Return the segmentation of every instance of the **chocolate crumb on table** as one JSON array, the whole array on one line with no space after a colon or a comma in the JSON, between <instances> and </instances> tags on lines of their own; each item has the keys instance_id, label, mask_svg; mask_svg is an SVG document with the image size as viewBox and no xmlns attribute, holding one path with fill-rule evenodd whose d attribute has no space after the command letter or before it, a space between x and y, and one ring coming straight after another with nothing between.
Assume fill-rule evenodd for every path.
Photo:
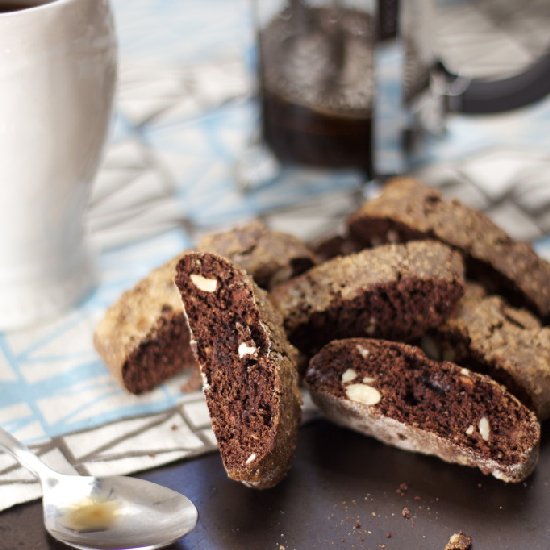
<instances>
[{"instance_id":1,"label":"chocolate crumb on table","mask_svg":"<svg viewBox=\"0 0 550 550\"><path fill-rule=\"evenodd\" d=\"M366 202L360 209L348 218L348 227L351 238L361 241L365 246L387 242L403 242L422 239L436 239L460 251L464 256L468 276L477 280L490 291L504 295L509 303L529 309L546 323L550 322L550 263L539 257L529 243L514 240L502 229L483 214L466 206L457 200L445 200L438 191L410 178L399 178L388 182L379 196Z\"/></svg>"},{"instance_id":2,"label":"chocolate crumb on table","mask_svg":"<svg viewBox=\"0 0 550 550\"><path fill-rule=\"evenodd\" d=\"M269 300L266 293L255 284L246 272L240 269L226 259L210 253L190 253L183 255L176 268L176 284L181 294L193 339L193 349L203 377L203 388L214 431L224 466L229 477L248 486L260 489L272 487L282 480L290 468L295 449L299 422L301 397L298 387L298 376L295 362L297 353L287 340L282 324L282 317Z\"/></svg>"},{"instance_id":3,"label":"chocolate crumb on table","mask_svg":"<svg viewBox=\"0 0 550 550\"><path fill-rule=\"evenodd\" d=\"M472 550L472 538L461 531L452 535L444 549L445 550Z\"/></svg>"},{"instance_id":4,"label":"chocolate crumb on table","mask_svg":"<svg viewBox=\"0 0 550 550\"><path fill-rule=\"evenodd\" d=\"M274 288L271 292L271 298L282 311L290 341L305 354L312 354L324 344L336 338L356 336L371 336L398 340L418 337L428 329L439 325L449 314L463 293L463 267L460 255L441 243L424 241L400 245L390 245L331 260L313 268L304 274Z\"/></svg>"},{"instance_id":5,"label":"chocolate crumb on table","mask_svg":"<svg viewBox=\"0 0 550 550\"><path fill-rule=\"evenodd\" d=\"M478 468L482 471L506 482L521 482L532 472L537 463L540 438L540 426L535 415L503 387L487 376L472 372L451 362L436 362L427 358L419 348L401 343L361 338L332 341L310 360L305 380L313 400L329 420L402 449L437 456L445 461Z\"/></svg>"},{"instance_id":6,"label":"chocolate crumb on table","mask_svg":"<svg viewBox=\"0 0 550 550\"><path fill-rule=\"evenodd\" d=\"M486 296L478 285L467 284L465 295L449 318L423 339L423 348L429 356L435 359L447 359L489 375L504 385L529 407L533 409L541 420L550 418L550 327L541 327L539 320L527 311L510 307L500 296Z\"/></svg>"},{"instance_id":7,"label":"chocolate crumb on table","mask_svg":"<svg viewBox=\"0 0 550 550\"><path fill-rule=\"evenodd\" d=\"M403 481L395 491L395 493L399 495L400 496L405 496L408 490L408 484L404 482Z\"/></svg>"}]
</instances>

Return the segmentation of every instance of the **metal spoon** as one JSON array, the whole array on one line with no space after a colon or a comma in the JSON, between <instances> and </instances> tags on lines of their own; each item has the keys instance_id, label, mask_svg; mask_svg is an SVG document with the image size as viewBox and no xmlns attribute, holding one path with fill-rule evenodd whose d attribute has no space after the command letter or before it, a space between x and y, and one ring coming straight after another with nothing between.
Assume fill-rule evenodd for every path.
<instances>
[{"instance_id":1,"label":"metal spoon","mask_svg":"<svg viewBox=\"0 0 550 550\"><path fill-rule=\"evenodd\" d=\"M4 449L42 482L44 521L47 531L57 540L82 550L112 550L116 549L151 550L166 546L190 531L196 526L197 510L191 501L181 494L156 484L138 479L120 476L98 477L61 474L49 468L30 450L8 433L0 428L0 448Z\"/></svg>"}]
</instances>

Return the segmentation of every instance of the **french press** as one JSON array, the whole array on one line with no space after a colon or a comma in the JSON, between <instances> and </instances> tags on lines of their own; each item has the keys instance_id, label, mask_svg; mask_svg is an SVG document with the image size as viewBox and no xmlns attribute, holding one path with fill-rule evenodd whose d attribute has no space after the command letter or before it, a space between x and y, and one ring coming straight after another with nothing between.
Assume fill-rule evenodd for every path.
<instances>
[{"instance_id":1,"label":"french press","mask_svg":"<svg viewBox=\"0 0 550 550\"><path fill-rule=\"evenodd\" d=\"M550 94L550 51L520 74L497 80L470 79L450 72L438 58L433 32L437 7L433 0L254 0L258 52L258 85L262 142L281 164L329 168L355 168L373 178L380 133L374 130L376 125L384 124L398 132L403 151L407 150L411 135L442 130L448 112L483 113L511 110ZM399 95L384 120L378 116L381 93ZM389 76L400 85L391 87L384 81Z\"/></svg>"}]
</instances>

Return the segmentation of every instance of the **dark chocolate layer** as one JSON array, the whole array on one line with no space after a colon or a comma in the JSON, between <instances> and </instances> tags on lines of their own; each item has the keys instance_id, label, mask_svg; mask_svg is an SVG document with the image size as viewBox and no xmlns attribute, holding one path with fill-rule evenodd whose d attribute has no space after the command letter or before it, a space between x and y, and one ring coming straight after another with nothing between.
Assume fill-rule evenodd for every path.
<instances>
[{"instance_id":1,"label":"dark chocolate layer","mask_svg":"<svg viewBox=\"0 0 550 550\"><path fill-rule=\"evenodd\" d=\"M189 345L190 334L186 319L182 312L172 312L165 308L151 331L130 355L122 367L122 379L125 387L130 393L139 394L153 389L160 383L196 364Z\"/></svg>"}]
</instances>

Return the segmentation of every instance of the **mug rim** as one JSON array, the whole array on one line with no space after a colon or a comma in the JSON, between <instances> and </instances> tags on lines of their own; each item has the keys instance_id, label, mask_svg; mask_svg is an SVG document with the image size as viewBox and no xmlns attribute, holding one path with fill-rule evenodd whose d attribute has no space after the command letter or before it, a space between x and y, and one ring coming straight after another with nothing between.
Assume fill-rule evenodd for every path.
<instances>
[{"instance_id":1,"label":"mug rim","mask_svg":"<svg viewBox=\"0 0 550 550\"><path fill-rule=\"evenodd\" d=\"M19 10L6 12L0 12L0 19L4 18L15 17L22 17L26 14L32 14L38 11L42 11L48 9L52 9L57 6L61 4L68 4L73 2L77 0L49 0L44 3L36 5L32 5L27 7L23 7Z\"/></svg>"}]
</instances>

